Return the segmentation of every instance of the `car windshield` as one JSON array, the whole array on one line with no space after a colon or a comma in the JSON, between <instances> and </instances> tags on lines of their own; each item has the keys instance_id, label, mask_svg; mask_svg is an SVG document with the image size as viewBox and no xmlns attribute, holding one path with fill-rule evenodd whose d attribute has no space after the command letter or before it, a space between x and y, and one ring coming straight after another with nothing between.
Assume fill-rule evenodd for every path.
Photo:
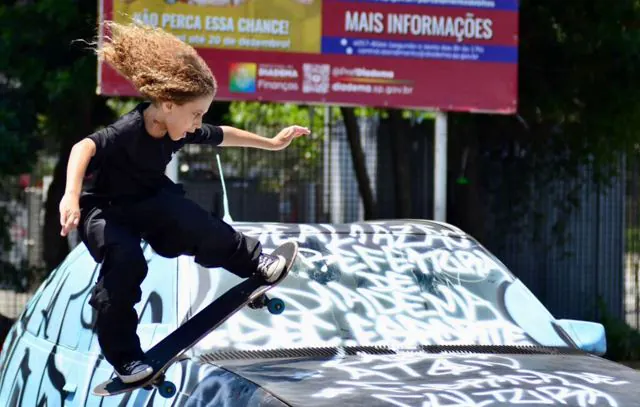
<instances>
[{"instance_id":1,"label":"car windshield","mask_svg":"<svg viewBox=\"0 0 640 407\"><path fill-rule=\"evenodd\" d=\"M336 233L309 235L301 239L298 259L286 280L270 291L269 295L283 300L287 308L281 315L272 315L265 309L256 310L245 307L202 341L199 348L273 349L322 346L361 346L378 345L412 347L423 345L543 345L568 346L548 324L552 317L527 289L489 252L474 240L458 236L444 236L440 234L407 234L401 235ZM220 278L215 290L217 296L239 281ZM266 251L270 251L283 241L268 239L263 244Z\"/></svg>"}]
</instances>

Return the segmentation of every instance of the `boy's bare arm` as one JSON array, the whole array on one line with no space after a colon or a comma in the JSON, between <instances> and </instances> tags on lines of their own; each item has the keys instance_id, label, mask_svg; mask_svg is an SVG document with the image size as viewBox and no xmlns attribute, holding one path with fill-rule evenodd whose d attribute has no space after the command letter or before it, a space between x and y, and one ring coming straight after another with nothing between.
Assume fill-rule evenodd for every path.
<instances>
[{"instance_id":1,"label":"boy's bare arm","mask_svg":"<svg viewBox=\"0 0 640 407\"><path fill-rule=\"evenodd\" d=\"M288 146L293 139L303 135L309 134L309 129L299 126L289 126L278 133L275 137L271 138L264 137L247 131L228 126L221 126L224 136L220 147L247 147L258 148L268 150L280 150Z\"/></svg>"},{"instance_id":2,"label":"boy's bare arm","mask_svg":"<svg viewBox=\"0 0 640 407\"><path fill-rule=\"evenodd\" d=\"M248 131L228 126L220 126L222 129L224 134L222 143L219 145L222 147L247 147L258 148L268 150L272 149L272 140L268 138L252 133Z\"/></svg>"},{"instance_id":3,"label":"boy's bare arm","mask_svg":"<svg viewBox=\"0 0 640 407\"><path fill-rule=\"evenodd\" d=\"M67 179L65 191L65 194L71 194L79 196L82 188L82 183L86 170L91 159L95 155L96 149L96 145L92 139L85 138L73 146L69 159L67 169Z\"/></svg>"},{"instance_id":4,"label":"boy's bare arm","mask_svg":"<svg viewBox=\"0 0 640 407\"><path fill-rule=\"evenodd\" d=\"M86 170L91 159L95 154L96 150L96 146L93 140L86 138L74 145L71 151L67 167L67 178L65 192L59 207L60 213L61 235L66 237L67 233L78 225L80 218L79 199Z\"/></svg>"}]
</instances>

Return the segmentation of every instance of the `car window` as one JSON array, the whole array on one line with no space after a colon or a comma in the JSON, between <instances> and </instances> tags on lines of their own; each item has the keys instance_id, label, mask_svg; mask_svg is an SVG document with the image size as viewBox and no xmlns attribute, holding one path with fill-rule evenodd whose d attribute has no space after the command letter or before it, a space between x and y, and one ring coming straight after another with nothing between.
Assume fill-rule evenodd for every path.
<instances>
[{"instance_id":1,"label":"car window","mask_svg":"<svg viewBox=\"0 0 640 407\"><path fill-rule=\"evenodd\" d=\"M435 345L531 345L536 344L524 329L513 321L504 304L504 293L516 279L494 256L474 240L457 236L407 234L399 236L335 234L331 236L316 235L308 236L300 243L300 252L292 273L283 283L271 290L270 295L283 299L287 307L282 315L271 315L265 309L253 310L247 307L236 314L201 342L201 348L229 347L242 349L350 345L377 345L400 346ZM213 288L216 297L240 280L227 277L218 277L221 282ZM543 312L540 304L533 304L530 313ZM266 241L265 250L273 250L276 245ZM213 270L223 276L229 275L226 271Z\"/></svg>"}]
</instances>

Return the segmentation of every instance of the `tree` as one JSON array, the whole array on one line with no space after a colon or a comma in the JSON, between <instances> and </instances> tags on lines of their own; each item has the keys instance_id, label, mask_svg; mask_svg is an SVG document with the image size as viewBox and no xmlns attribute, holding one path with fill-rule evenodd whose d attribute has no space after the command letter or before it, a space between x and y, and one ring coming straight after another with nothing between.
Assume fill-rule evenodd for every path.
<instances>
[{"instance_id":1,"label":"tree","mask_svg":"<svg viewBox=\"0 0 640 407\"><path fill-rule=\"evenodd\" d=\"M289 103L232 102L229 107L228 120L236 126L257 132L267 137L273 137L284 127L295 124L310 128L311 132L310 136L297 139L291 146L295 153L287 157L292 161L284 164L299 178L305 179L311 177L315 177L317 169L321 159L321 150L320 146L323 140L322 127L324 112L322 108L310 106L301 106ZM239 150L223 150L227 162L237 162L241 161L232 158L233 155L244 154ZM265 165L265 161L252 161L252 167L258 168ZM264 160L265 155L258 155Z\"/></svg>"},{"instance_id":2,"label":"tree","mask_svg":"<svg viewBox=\"0 0 640 407\"><path fill-rule=\"evenodd\" d=\"M402 109L382 109L376 108L342 106L338 108L331 108L330 123L342 122L348 142L353 168L364 210L364 219L369 220L376 219L379 215L370 175L367 170L365 155L361 142L359 119L376 116L389 121L393 129L388 135L392 149L391 155L394 191L396 202L395 217L412 217L410 171L410 161L408 157L408 137L404 134L412 130L413 122L433 118L433 114L426 112L419 112ZM292 168L297 177L318 177L317 170L320 164L324 129L323 124L326 108L318 106L299 106L287 103L241 102L231 102L228 120L235 125L269 135L273 134L283 126L294 123L312 127L312 137L296 141L293 146L294 153L290 155L291 161L290 165L284 164L288 168ZM225 162L244 162L239 156L245 152L235 150L226 150L222 152ZM250 160L252 168L264 168L268 165L264 155L256 154L257 160ZM281 190L282 182L276 179L272 184L272 190Z\"/></svg>"},{"instance_id":3,"label":"tree","mask_svg":"<svg viewBox=\"0 0 640 407\"><path fill-rule=\"evenodd\" d=\"M350 107L342 107L340 109L344 122L346 132L350 147L350 151L355 175L357 180L358 186L364 209L364 217L366 220L373 219L377 216L377 206L375 201L369 176L367 171L365 158L360 139L360 133L354 108Z\"/></svg>"},{"instance_id":4,"label":"tree","mask_svg":"<svg viewBox=\"0 0 640 407\"><path fill-rule=\"evenodd\" d=\"M50 145L52 150L58 152L58 159L46 200L44 240L44 258L48 269L53 269L64 259L69 250L67 240L59 235L58 205L64 191L66 179L66 163L73 144L113 117L111 110L106 106L106 99L96 95L96 58L86 45L74 40L94 38L96 34L97 8L95 3L69 0L42 0L37 2L29 1L11 1L0 6L0 24L2 31L0 38L0 72L4 78L5 88L9 87L16 95L13 104L0 103L0 117L24 117L16 131L21 135L36 136L43 145ZM0 135L13 149L23 153L18 156L26 167L35 161L35 149L26 147L25 141L16 142L9 131L3 131ZM9 164L9 168L17 168L15 164ZM6 168L0 168L5 174Z\"/></svg>"},{"instance_id":5,"label":"tree","mask_svg":"<svg viewBox=\"0 0 640 407\"><path fill-rule=\"evenodd\" d=\"M253 102L231 102L226 120L235 126L252 131L267 137L273 137L284 127L295 124L310 128L311 132L309 136L297 139L286 149L280 153L279 167L288 169L280 175L282 176L263 178L263 188L272 192L281 192L286 184L294 179L298 181L315 181L318 175L318 171L321 160L321 145L323 140L322 127L323 110L317 107L301 106L289 103L280 104ZM249 163L247 168L235 168L230 172L237 174L251 174L260 169L268 168L275 156L262 154L257 150L234 149L223 149L221 153L224 162L232 165L242 163ZM244 154L250 155L248 160L241 159Z\"/></svg>"},{"instance_id":6,"label":"tree","mask_svg":"<svg viewBox=\"0 0 640 407\"><path fill-rule=\"evenodd\" d=\"M318 169L321 163L322 144L325 136L323 127L326 111L322 106L299 106L288 103L232 102L229 111L229 121L238 126L269 135L274 135L281 127L293 124L303 125L311 128L312 134L308 137L297 140L291 147L296 151L288 157L292 160L289 166L286 162L285 167L293 169L293 172L286 172L298 178L318 178ZM375 201L369 175L367 171L365 158L360 139L360 131L357 121L358 117L373 113L373 109L358 109L350 107L342 107L338 109L330 108L330 122L342 119L350 148L354 172L363 204L365 219L374 219L377 213ZM242 151L223 151L225 162L242 162L239 157L235 159L230 156L242 154ZM251 160L253 168L263 167L268 163L258 160ZM280 190L283 186L282 181L275 180L271 190ZM258 155L264 159L264 155Z\"/></svg>"},{"instance_id":7,"label":"tree","mask_svg":"<svg viewBox=\"0 0 640 407\"><path fill-rule=\"evenodd\" d=\"M615 161L621 152L637 150L640 142L636 129L640 123L640 105L635 94L639 79L640 36L635 26L640 16L639 0L568 2L552 0L522 0L520 10L519 110L517 116L450 114L450 168L463 168L471 183L453 189L467 198L451 200L461 204L452 214L463 221L457 223L479 237L484 233L483 206L477 204L489 191L481 182L486 156L508 166L501 185L517 202L510 209L509 217L514 218L529 210L527 203L532 199L528 179L543 184L553 179L576 177L581 165L593 165L596 169L596 181L604 183L613 172ZM71 146L79 139L114 118L103 97L96 96L96 59L86 46L73 40L95 37L96 3L65 0L13 1L0 5L0 136L4 146L0 153L0 174L13 174L27 170L35 160L35 151L42 146L58 151L59 157L46 205L45 256L48 268L54 268L67 254L66 239L60 238L57 207L64 188L66 164ZM361 162L350 109L342 109L351 143L355 170L368 217L375 213L369 178ZM274 114L299 115L307 120L321 120L322 109L295 108L281 103ZM402 185L402 168L398 166L396 184L400 217L412 210L407 204L408 185ZM299 171L307 171L317 162L318 140L312 139L303 152L305 160ZM261 117L276 117L267 111L241 104L245 123L251 114ZM391 110L389 116L397 126L407 126L403 119ZM569 198L558 204L570 211ZM396 164L406 163L398 149Z\"/></svg>"},{"instance_id":8,"label":"tree","mask_svg":"<svg viewBox=\"0 0 640 407\"><path fill-rule=\"evenodd\" d=\"M640 34L636 27L640 12L640 2L634 0L575 2L548 0L522 0L520 11L521 18L519 56L519 107L517 116L451 114L450 165L456 166L465 152L467 159L466 173L475 178L467 185L457 188L466 197L487 197L489 186L479 182L486 168L481 164L491 161L502 164L501 182L497 187L509 195L511 203L494 225L488 226L483 220L483 205L478 205L477 199L455 199L463 205L454 212L466 214L459 225L479 237L488 232L487 227L501 226L514 230L518 219L534 210L535 198L532 182L540 188L554 180L569 180L578 177L580 168L587 165L594 169L594 181L605 184L615 172L620 154L637 150L640 139L637 130L640 124L640 103L636 93L640 80ZM558 208L566 215L577 203L574 198L575 190L557 202ZM560 224L567 217L559 216Z\"/></svg>"},{"instance_id":9,"label":"tree","mask_svg":"<svg viewBox=\"0 0 640 407\"><path fill-rule=\"evenodd\" d=\"M35 159L35 152L38 148L37 138L33 135L36 124L35 117L30 117L21 107L24 96L15 81L9 81L5 76L0 76L0 138L1 142L0 155L0 191L0 201L10 201L13 195L10 191L15 190L14 176L29 170ZM8 231L11 220L11 215L6 207L0 205L0 244L1 252L9 251L11 247L11 241ZM0 264L4 271L8 265ZM30 102L26 101L24 105Z\"/></svg>"}]
</instances>

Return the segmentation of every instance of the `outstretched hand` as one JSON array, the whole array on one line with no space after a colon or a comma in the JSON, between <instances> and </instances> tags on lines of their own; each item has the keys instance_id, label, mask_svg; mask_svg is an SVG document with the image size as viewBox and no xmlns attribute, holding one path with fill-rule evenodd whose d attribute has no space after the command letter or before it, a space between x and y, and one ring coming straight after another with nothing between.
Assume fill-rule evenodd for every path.
<instances>
[{"instance_id":1,"label":"outstretched hand","mask_svg":"<svg viewBox=\"0 0 640 407\"><path fill-rule=\"evenodd\" d=\"M297 138L301 136L310 134L310 130L307 128L295 125L284 128L272 139L274 150L281 150L289 146L293 139Z\"/></svg>"}]
</instances>

